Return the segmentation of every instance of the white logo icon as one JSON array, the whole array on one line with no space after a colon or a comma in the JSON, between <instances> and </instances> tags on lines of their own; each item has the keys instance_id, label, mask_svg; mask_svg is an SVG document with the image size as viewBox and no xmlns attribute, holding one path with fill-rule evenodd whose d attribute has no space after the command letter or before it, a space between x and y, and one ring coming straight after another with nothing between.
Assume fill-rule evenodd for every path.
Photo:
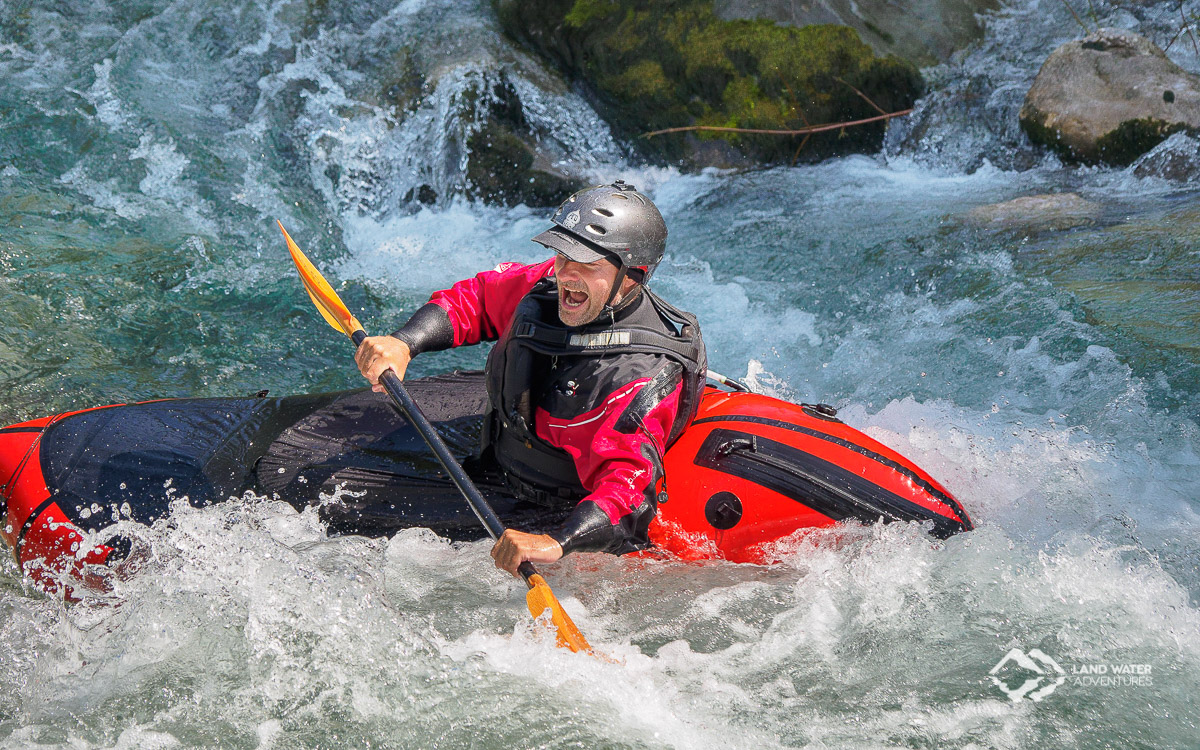
<instances>
[{"instance_id":1,"label":"white logo icon","mask_svg":"<svg viewBox=\"0 0 1200 750\"><path fill-rule=\"evenodd\" d=\"M1026 697L1035 702L1040 701L1052 692L1066 680L1066 674L1057 662L1039 649L1031 649L1028 654L1014 647L989 672L990 678L998 688L1008 695L1013 702L1018 702ZM996 675L1010 662L1037 676L1026 678L1017 688L1011 688Z\"/></svg>"},{"instance_id":2,"label":"white logo icon","mask_svg":"<svg viewBox=\"0 0 1200 750\"><path fill-rule=\"evenodd\" d=\"M579 211L573 211L568 214L564 220L563 224L565 228L570 229L577 225L581 219Z\"/></svg>"}]
</instances>

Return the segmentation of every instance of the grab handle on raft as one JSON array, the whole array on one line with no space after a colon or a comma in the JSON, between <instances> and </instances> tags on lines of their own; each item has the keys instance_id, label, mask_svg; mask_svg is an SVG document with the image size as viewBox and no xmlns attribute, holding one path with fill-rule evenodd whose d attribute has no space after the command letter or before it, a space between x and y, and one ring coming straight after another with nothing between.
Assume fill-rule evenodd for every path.
<instances>
[{"instance_id":1,"label":"grab handle on raft","mask_svg":"<svg viewBox=\"0 0 1200 750\"><path fill-rule=\"evenodd\" d=\"M395 404L414 427L445 469L491 537L496 540L503 534L505 527L408 392L395 372L387 369L379 379ZM348 336L357 348L368 335L321 274L302 252L281 224L277 222L308 294L322 316L333 328ZM530 588L526 597L530 613L538 618L549 608L555 629L557 645L575 652L593 650L562 607L544 579L529 562L523 562L517 570Z\"/></svg>"},{"instance_id":2,"label":"grab handle on raft","mask_svg":"<svg viewBox=\"0 0 1200 750\"><path fill-rule=\"evenodd\" d=\"M710 369L706 373L706 377L728 387L733 390L743 392L749 392L750 388L740 381L720 374Z\"/></svg>"}]
</instances>

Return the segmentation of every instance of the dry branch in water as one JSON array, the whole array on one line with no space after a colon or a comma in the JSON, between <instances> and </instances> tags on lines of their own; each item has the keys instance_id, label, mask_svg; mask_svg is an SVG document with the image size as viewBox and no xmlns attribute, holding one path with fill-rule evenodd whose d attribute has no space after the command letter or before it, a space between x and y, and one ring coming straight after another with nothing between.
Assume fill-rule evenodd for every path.
<instances>
[{"instance_id":1,"label":"dry branch in water","mask_svg":"<svg viewBox=\"0 0 1200 750\"><path fill-rule=\"evenodd\" d=\"M699 125L671 128L644 133L639 137L648 138L664 134L694 131L719 132L793 136L824 132L876 122L910 114L914 110L910 108L900 111L894 112L859 120L834 123L789 130L760 129Z\"/></svg>"}]
</instances>

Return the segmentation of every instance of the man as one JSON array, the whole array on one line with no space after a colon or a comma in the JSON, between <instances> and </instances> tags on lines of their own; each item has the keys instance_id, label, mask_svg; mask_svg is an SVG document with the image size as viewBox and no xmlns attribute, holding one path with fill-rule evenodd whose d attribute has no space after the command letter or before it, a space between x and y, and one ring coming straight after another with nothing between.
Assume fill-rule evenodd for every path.
<instances>
[{"instance_id":1,"label":"man","mask_svg":"<svg viewBox=\"0 0 1200 750\"><path fill-rule=\"evenodd\" d=\"M582 190L557 208L552 227L532 239L557 253L553 259L533 265L506 263L437 293L394 335L366 338L356 353L356 363L376 391L383 391L378 377L390 368L402 379L411 358L421 353L498 339L487 361L488 412L485 417L481 458L497 463L517 497L543 504L574 503L574 508L558 531L545 535L507 529L491 550L497 566L515 575L520 562L553 562L572 551L604 551L618 554L647 547L647 529L655 514L663 480L662 456L695 415L706 372L706 358L696 319L659 299L645 286L664 252L667 229L654 203L632 186L619 181Z\"/></svg>"}]
</instances>

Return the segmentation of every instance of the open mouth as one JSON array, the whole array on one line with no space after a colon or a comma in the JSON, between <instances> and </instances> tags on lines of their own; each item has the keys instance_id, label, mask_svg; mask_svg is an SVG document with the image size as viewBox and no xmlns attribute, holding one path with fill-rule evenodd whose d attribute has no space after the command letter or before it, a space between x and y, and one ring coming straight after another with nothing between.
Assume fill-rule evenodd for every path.
<instances>
[{"instance_id":1,"label":"open mouth","mask_svg":"<svg viewBox=\"0 0 1200 750\"><path fill-rule=\"evenodd\" d=\"M560 296L560 302L566 309L577 309L582 307L586 304L588 297L587 292L562 289Z\"/></svg>"}]
</instances>

